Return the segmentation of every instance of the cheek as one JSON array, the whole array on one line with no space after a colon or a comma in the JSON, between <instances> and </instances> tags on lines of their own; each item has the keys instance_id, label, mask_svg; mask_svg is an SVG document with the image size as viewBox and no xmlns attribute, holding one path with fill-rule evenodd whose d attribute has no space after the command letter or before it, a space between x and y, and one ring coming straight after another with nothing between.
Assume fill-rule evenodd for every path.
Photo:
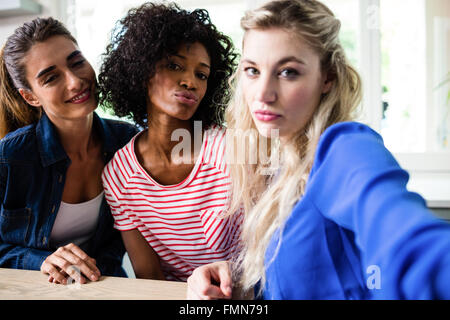
<instances>
[{"instance_id":1,"label":"cheek","mask_svg":"<svg viewBox=\"0 0 450 320\"><path fill-rule=\"evenodd\" d=\"M148 89L148 95L151 100L156 99L161 99L161 97L165 91L166 84L163 77L159 77L157 73L149 82Z\"/></svg>"},{"instance_id":2,"label":"cheek","mask_svg":"<svg viewBox=\"0 0 450 320\"><path fill-rule=\"evenodd\" d=\"M200 101L205 97L208 87L208 85L207 81L203 81L205 82L200 85L199 95L200 97Z\"/></svg>"},{"instance_id":3,"label":"cheek","mask_svg":"<svg viewBox=\"0 0 450 320\"><path fill-rule=\"evenodd\" d=\"M76 71L76 75L81 79L91 82L96 82L96 76L95 72L93 68L89 66L90 67L86 67L79 69L80 70Z\"/></svg>"},{"instance_id":4,"label":"cheek","mask_svg":"<svg viewBox=\"0 0 450 320\"><path fill-rule=\"evenodd\" d=\"M286 91L285 98L285 105L290 113L301 114L308 114L312 112L315 108L318 103L316 91L312 88L304 87L299 88L293 88L287 92Z\"/></svg>"}]
</instances>

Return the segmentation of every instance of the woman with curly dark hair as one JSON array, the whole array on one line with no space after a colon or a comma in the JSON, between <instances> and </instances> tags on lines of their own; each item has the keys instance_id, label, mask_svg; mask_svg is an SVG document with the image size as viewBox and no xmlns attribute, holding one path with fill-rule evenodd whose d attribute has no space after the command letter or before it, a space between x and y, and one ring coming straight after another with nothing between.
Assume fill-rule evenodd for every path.
<instances>
[{"instance_id":1,"label":"woman with curly dark hair","mask_svg":"<svg viewBox=\"0 0 450 320\"><path fill-rule=\"evenodd\" d=\"M230 183L228 170L224 160L224 142L225 130L220 126L224 107L228 97L228 80L234 70L236 56L231 40L218 31L212 23L206 10L185 11L174 4L146 4L130 10L125 18L120 21L106 50L105 59L99 75L100 96L103 104L111 107L119 117L130 117L145 130L135 136L125 147L118 151L113 159L104 170L102 178L106 196L115 220L115 227L120 231L137 277L185 281L197 266L231 257L235 250L242 216L237 215L231 219L222 219L221 214L226 209ZM174 141L177 137L184 137L182 142Z\"/></svg>"}]
</instances>

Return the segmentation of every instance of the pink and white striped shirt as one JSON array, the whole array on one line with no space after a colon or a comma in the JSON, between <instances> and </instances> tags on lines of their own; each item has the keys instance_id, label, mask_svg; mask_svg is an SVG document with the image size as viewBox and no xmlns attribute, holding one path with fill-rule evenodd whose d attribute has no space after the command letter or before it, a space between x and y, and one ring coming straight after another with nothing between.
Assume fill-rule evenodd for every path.
<instances>
[{"instance_id":1,"label":"pink and white striped shirt","mask_svg":"<svg viewBox=\"0 0 450 320\"><path fill-rule=\"evenodd\" d=\"M102 176L105 194L115 220L115 228L122 231L138 229L159 256L162 269L167 279L185 281L196 267L209 263L230 259L237 249L243 216L242 213L232 215L224 219L219 217L227 208L227 198L230 192L230 180L229 173L225 160L225 129L214 126L205 132L200 153L192 171L185 180L175 185L162 185L156 182L138 162L134 149L137 134L123 149L119 150L105 168Z\"/></svg>"}]
</instances>

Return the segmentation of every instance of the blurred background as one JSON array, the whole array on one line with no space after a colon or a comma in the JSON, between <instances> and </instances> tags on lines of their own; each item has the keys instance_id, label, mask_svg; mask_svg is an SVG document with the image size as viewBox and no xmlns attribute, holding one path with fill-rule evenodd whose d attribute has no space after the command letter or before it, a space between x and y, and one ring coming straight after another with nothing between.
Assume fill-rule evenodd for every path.
<instances>
[{"instance_id":1,"label":"blurred background","mask_svg":"<svg viewBox=\"0 0 450 320\"><path fill-rule=\"evenodd\" d=\"M364 99L362 104L360 121L368 124L382 135L388 148L393 152L400 163L411 175L409 189L421 193L435 213L446 219L450 218L450 0L323 0L342 22L341 39L350 60L362 76L364 84ZM4 42L17 26L38 16L52 16L64 22L78 40L81 50L97 71L111 32L117 21L131 8L143 4L143 0L0 0L0 44ZM240 18L247 9L257 7L266 1L259 0L177 0L178 5L186 9L204 8L208 10L218 29L232 38L239 51L241 47L242 33L240 27ZM112 117L111 112L99 110L102 115Z\"/></svg>"}]
</instances>

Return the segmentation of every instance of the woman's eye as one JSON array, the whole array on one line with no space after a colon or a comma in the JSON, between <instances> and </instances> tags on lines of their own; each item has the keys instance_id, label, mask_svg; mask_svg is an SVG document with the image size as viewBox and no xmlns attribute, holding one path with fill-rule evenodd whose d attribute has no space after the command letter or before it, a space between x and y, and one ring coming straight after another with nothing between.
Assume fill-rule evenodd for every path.
<instances>
[{"instance_id":1,"label":"woman's eye","mask_svg":"<svg viewBox=\"0 0 450 320\"><path fill-rule=\"evenodd\" d=\"M48 84L55 80L57 77L56 75L52 75L48 77L44 80L44 84Z\"/></svg>"},{"instance_id":2,"label":"woman's eye","mask_svg":"<svg viewBox=\"0 0 450 320\"><path fill-rule=\"evenodd\" d=\"M198 72L197 77L202 80L206 80L208 79L208 75L207 75L203 73L199 73Z\"/></svg>"},{"instance_id":3,"label":"woman's eye","mask_svg":"<svg viewBox=\"0 0 450 320\"><path fill-rule=\"evenodd\" d=\"M248 67L244 69L244 71L246 74L246 75L251 77L255 76L259 74L258 70L252 67Z\"/></svg>"},{"instance_id":4,"label":"woman's eye","mask_svg":"<svg viewBox=\"0 0 450 320\"><path fill-rule=\"evenodd\" d=\"M84 59L79 61L78 61L74 63L73 63L72 67L76 67L80 66L84 64L85 60Z\"/></svg>"},{"instance_id":5,"label":"woman's eye","mask_svg":"<svg viewBox=\"0 0 450 320\"><path fill-rule=\"evenodd\" d=\"M177 71L181 70L182 68L181 66L175 63L170 63L167 65L168 69L172 70Z\"/></svg>"},{"instance_id":6,"label":"woman's eye","mask_svg":"<svg viewBox=\"0 0 450 320\"><path fill-rule=\"evenodd\" d=\"M296 70L291 68L287 68L280 71L279 74L280 76L286 78L291 78L295 77L299 75L299 72Z\"/></svg>"}]
</instances>

